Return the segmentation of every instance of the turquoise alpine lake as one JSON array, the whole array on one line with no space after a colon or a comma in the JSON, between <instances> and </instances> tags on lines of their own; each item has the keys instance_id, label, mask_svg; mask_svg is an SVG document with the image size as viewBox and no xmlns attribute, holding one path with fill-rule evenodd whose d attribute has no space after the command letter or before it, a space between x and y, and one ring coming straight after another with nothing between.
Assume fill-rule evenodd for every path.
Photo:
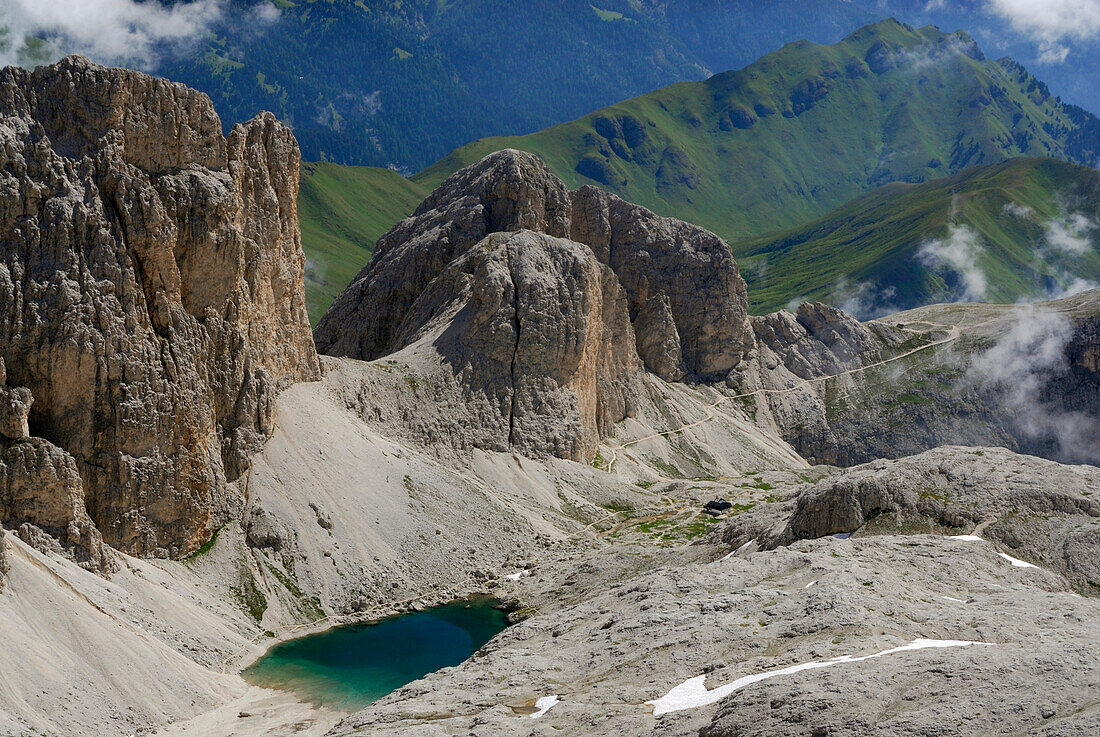
<instances>
[{"instance_id":1,"label":"turquoise alpine lake","mask_svg":"<svg viewBox=\"0 0 1100 737\"><path fill-rule=\"evenodd\" d=\"M242 673L243 678L256 685L293 691L315 704L347 711L358 710L406 684L434 671L461 663L507 626L507 617L487 599L452 603L420 612L400 615L369 623L339 627L278 644Z\"/></svg>"}]
</instances>

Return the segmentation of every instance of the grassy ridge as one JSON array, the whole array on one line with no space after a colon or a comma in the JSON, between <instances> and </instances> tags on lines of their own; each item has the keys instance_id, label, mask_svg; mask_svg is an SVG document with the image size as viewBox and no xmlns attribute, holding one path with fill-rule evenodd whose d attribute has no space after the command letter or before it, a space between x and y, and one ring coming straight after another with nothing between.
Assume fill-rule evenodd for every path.
<instances>
[{"instance_id":1,"label":"grassy ridge","mask_svg":"<svg viewBox=\"0 0 1100 737\"><path fill-rule=\"evenodd\" d=\"M307 258L305 287L311 323L319 320L333 300L350 282L356 273L367 263L375 241L399 220L408 216L428 193L424 188L392 171L370 167L348 167L325 163L302 163L298 203L303 246Z\"/></svg>"},{"instance_id":2,"label":"grassy ridge","mask_svg":"<svg viewBox=\"0 0 1100 737\"><path fill-rule=\"evenodd\" d=\"M932 238L949 239L951 227L968 229L976 255L975 262L987 281L986 301L1003 302L1051 296L1070 286L1075 277L1100 282L1100 257L1095 244L1095 228L1100 216L1100 171L1050 159L1021 158L998 164L972 168L952 177L921 184L890 184L854 200L823 217L790 230L736 242L732 246L749 286L750 307L759 314L781 308L793 299L821 299L873 314L959 298L957 274L925 265L916 254ZM1071 253L1051 241L1062 228L1092 244L1084 253Z\"/></svg>"},{"instance_id":3,"label":"grassy ridge","mask_svg":"<svg viewBox=\"0 0 1100 737\"><path fill-rule=\"evenodd\" d=\"M301 203L303 239L311 263L306 289L314 321L367 260L373 241L414 206L447 175L501 148L513 147L539 154L569 185L595 184L657 211L703 225L730 240L749 277L754 310L774 309L799 296L845 301L845 292L867 285L875 302L905 307L959 295L956 275L924 266L912 257L921 240L946 234L952 190L929 187L903 197L912 184L943 180L967 190L959 223L973 227L992 247L984 248L980 266L989 281L988 299L1013 299L1056 291L1072 274L1094 279L1093 262L1052 253L1036 259L1045 223L1055 216L1056 194L1069 192L1085 169L1034 163L950 180L962 171L1026 155L1091 163L1100 158L1100 120L1051 96L1047 88L1011 60L988 61L966 33L945 34L932 27L917 30L891 20L863 28L831 47L805 42L792 43L744 68L695 83L679 83L526 136L482 139L457 150L409 180L387 170L304 164ZM1007 222L1001 210L1007 201L1034 208L1035 221ZM883 185L888 185L835 215L829 212ZM781 232L820 218L809 231ZM1001 180L978 186L996 171ZM842 216L852 229L834 227Z\"/></svg>"},{"instance_id":4,"label":"grassy ridge","mask_svg":"<svg viewBox=\"0 0 1100 737\"><path fill-rule=\"evenodd\" d=\"M914 29L891 20L860 29L835 46L794 42L740 70L716 75L705 81L676 84L530 135L482 139L458 149L412 178L430 188L450 173L496 150L511 146L538 154L570 185L595 184L661 213L698 223L731 240L793 226L819 216L861 194L892 181L919 182L943 177L973 166L1025 155L1050 157L1092 163L1100 149L1093 118L1061 103L1014 61L987 61L966 33L945 34L932 27Z\"/></svg>"}]
</instances>

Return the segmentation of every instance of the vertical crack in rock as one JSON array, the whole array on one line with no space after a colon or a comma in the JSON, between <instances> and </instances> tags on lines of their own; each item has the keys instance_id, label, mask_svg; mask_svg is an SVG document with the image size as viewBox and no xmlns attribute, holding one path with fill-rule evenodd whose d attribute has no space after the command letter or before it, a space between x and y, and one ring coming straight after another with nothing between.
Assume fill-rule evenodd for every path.
<instances>
[{"instance_id":1,"label":"vertical crack in rock","mask_svg":"<svg viewBox=\"0 0 1100 737\"><path fill-rule=\"evenodd\" d=\"M521 298L519 287L513 262L512 247L511 241L507 241L504 245L513 294L513 313L514 345L510 367L511 387L512 393L508 423L509 430L508 439L508 447L515 447L516 443L515 430L515 420L519 395L519 390L517 378L517 366L520 349L522 328L520 316Z\"/></svg>"}]
</instances>

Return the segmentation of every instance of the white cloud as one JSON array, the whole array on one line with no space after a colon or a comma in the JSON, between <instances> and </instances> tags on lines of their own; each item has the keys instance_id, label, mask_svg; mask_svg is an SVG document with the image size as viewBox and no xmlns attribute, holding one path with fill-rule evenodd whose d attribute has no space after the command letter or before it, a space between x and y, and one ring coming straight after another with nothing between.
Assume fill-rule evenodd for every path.
<instances>
[{"instance_id":1,"label":"white cloud","mask_svg":"<svg viewBox=\"0 0 1100 737\"><path fill-rule=\"evenodd\" d=\"M1064 63L1070 52L1069 47L1063 42L1067 40L1085 41L1100 37L1100 0L987 0L987 8L993 13L1007 20L1015 30L1037 42L1039 51L1037 61L1049 64Z\"/></svg>"},{"instance_id":2,"label":"white cloud","mask_svg":"<svg viewBox=\"0 0 1100 737\"><path fill-rule=\"evenodd\" d=\"M1070 50L1068 46L1058 44L1048 45L1040 45L1040 50L1036 60L1043 64L1060 64L1065 62L1069 56Z\"/></svg>"},{"instance_id":3,"label":"white cloud","mask_svg":"<svg viewBox=\"0 0 1100 737\"><path fill-rule=\"evenodd\" d=\"M1062 314L1028 305L1016 307L1012 328L986 351L976 356L968 372L968 378L973 382L992 391L1024 436L1034 439L1053 442L1064 459L1097 463L1097 442L1100 432L1097 420L1086 413L1068 409L1051 399L1045 399L1047 388L1071 371L1066 349L1074 334L1074 324Z\"/></svg>"},{"instance_id":4,"label":"white cloud","mask_svg":"<svg viewBox=\"0 0 1100 737\"><path fill-rule=\"evenodd\" d=\"M1069 297L1094 289L1100 288L1100 284L1087 279L1069 274L1065 272L1060 272L1061 284L1051 289L1047 298L1052 299L1060 299Z\"/></svg>"},{"instance_id":5,"label":"white cloud","mask_svg":"<svg viewBox=\"0 0 1100 737\"><path fill-rule=\"evenodd\" d=\"M1046 243L1051 247L1061 252L1073 255L1082 255L1089 252L1092 248L1090 234L1100 227L1100 223L1082 213L1072 213L1049 220L1044 227Z\"/></svg>"},{"instance_id":6,"label":"white cloud","mask_svg":"<svg viewBox=\"0 0 1100 737\"><path fill-rule=\"evenodd\" d=\"M103 63L125 60L152 67L165 48L193 43L202 38L212 26L227 18L227 0L199 0L165 6L155 2L138 2L134 0L0 0L0 27L7 30L4 48L0 48L0 64L13 64L22 61L18 50L26 36L46 39L59 54L80 53ZM268 23L278 18L279 10L270 4L261 4L247 14L249 23Z\"/></svg>"},{"instance_id":7,"label":"white cloud","mask_svg":"<svg viewBox=\"0 0 1100 737\"><path fill-rule=\"evenodd\" d=\"M895 313L900 310L895 303L898 291L893 285L882 288L871 282L854 283L842 277L834 286L829 299L840 309L862 320L872 319Z\"/></svg>"},{"instance_id":8,"label":"white cloud","mask_svg":"<svg viewBox=\"0 0 1100 737\"><path fill-rule=\"evenodd\" d=\"M987 0L991 11L1007 20L1016 30L1037 40L1052 44L1066 38L1082 40L1100 35L1100 0Z\"/></svg>"},{"instance_id":9,"label":"white cloud","mask_svg":"<svg viewBox=\"0 0 1100 737\"><path fill-rule=\"evenodd\" d=\"M933 239L926 241L918 248L916 257L919 262L926 266L942 273L950 271L957 275L961 291L957 296L958 301L981 301L985 298L987 287L986 275L979 265L978 261L984 251L979 242L979 233L966 225L959 225L951 223L948 227L947 239Z\"/></svg>"}]
</instances>

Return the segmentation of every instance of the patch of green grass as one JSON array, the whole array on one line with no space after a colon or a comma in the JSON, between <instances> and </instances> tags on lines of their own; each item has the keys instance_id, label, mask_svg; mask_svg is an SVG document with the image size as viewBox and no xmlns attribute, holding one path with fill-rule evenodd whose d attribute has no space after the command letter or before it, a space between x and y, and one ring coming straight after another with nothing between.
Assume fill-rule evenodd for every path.
<instances>
[{"instance_id":1,"label":"patch of green grass","mask_svg":"<svg viewBox=\"0 0 1100 737\"><path fill-rule=\"evenodd\" d=\"M1074 208L1094 218L1100 211L1100 177L1094 169L1048 159L1018 158L1002 163L970 168L952 176L920 184L890 184L855 199L820 218L787 230L733 243L747 279L752 310L759 312L781 308L794 296L840 303L852 296L857 284L872 284L879 294L889 290L889 297L881 296L879 306L901 309L958 298L961 286L956 273L930 267L917 259L917 252L930 238L948 239L951 227L967 227L982 250L979 265L987 277L989 301L1006 302L1046 295L1052 283L1065 285L1066 274L1100 279L1100 255L1096 250L1072 256L1036 247L1043 242L1046 223L1065 217L1063 206L1066 196L1075 201ZM953 366L926 368L925 373L951 373ZM1025 211L1027 216L1016 215L1005 208Z\"/></svg>"},{"instance_id":2,"label":"patch of green grass","mask_svg":"<svg viewBox=\"0 0 1100 737\"><path fill-rule=\"evenodd\" d=\"M600 505L609 511L620 513L624 513L632 511L633 507L625 502L619 501L615 501Z\"/></svg>"},{"instance_id":3,"label":"patch of green grass","mask_svg":"<svg viewBox=\"0 0 1100 737\"><path fill-rule=\"evenodd\" d=\"M635 485L643 489L648 489L655 485L657 481L651 480L636 480Z\"/></svg>"},{"instance_id":4,"label":"patch of green grass","mask_svg":"<svg viewBox=\"0 0 1100 737\"><path fill-rule=\"evenodd\" d=\"M751 282L775 273L792 288L780 305L798 294L799 284L771 265L780 248L743 248L736 241L810 221L889 181L935 180L981 162L1066 151L1068 132L1077 129L1065 108L1052 98L1038 104L1027 95L1033 79L1011 64L953 54L916 75L904 68L872 71L865 60L877 44L913 52L933 46L970 41L932 28L912 29L890 20L871 25L830 46L801 42L787 45L740 70L716 74L704 82L675 84L526 136L484 138L458 149L413 177L426 186L495 150L510 147L538 153L569 185L592 184L610 189L626 199L709 228L730 240L737 256L766 255L768 269L746 275ZM798 274L837 282L833 262L791 258L786 266L798 266ZM995 90L1005 103L974 108L959 116L960 107ZM972 142L968 150L959 151L955 143L961 134ZM1013 136L1024 128L1033 132L1031 138Z\"/></svg>"},{"instance_id":5,"label":"patch of green grass","mask_svg":"<svg viewBox=\"0 0 1100 737\"><path fill-rule=\"evenodd\" d=\"M666 476L670 478L682 479L686 478L683 472L678 468L658 458L648 455L643 458L649 465Z\"/></svg>"},{"instance_id":6,"label":"patch of green grass","mask_svg":"<svg viewBox=\"0 0 1100 737\"><path fill-rule=\"evenodd\" d=\"M626 17L620 12L602 9L590 4L591 8L600 19L606 22L622 21Z\"/></svg>"},{"instance_id":7,"label":"patch of green grass","mask_svg":"<svg viewBox=\"0 0 1100 737\"><path fill-rule=\"evenodd\" d=\"M242 570L239 594L245 610L257 622L261 621L268 606L266 597L259 587L250 569Z\"/></svg>"},{"instance_id":8,"label":"patch of green grass","mask_svg":"<svg viewBox=\"0 0 1100 737\"><path fill-rule=\"evenodd\" d=\"M645 533L649 533L659 529L671 526L673 522L667 519L658 519L654 520L650 520L638 523L636 529Z\"/></svg>"},{"instance_id":9,"label":"patch of green grass","mask_svg":"<svg viewBox=\"0 0 1100 737\"><path fill-rule=\"evenodd\" d=\"M216 542L221 529L222 528L217 528L209 539L193 553L185 558L185 561L193 560L207 553L212 549Z\"/></svg>"},{"instance_id":10,"label":"patch of green grass","mask_svg":"<svg viewBox=\"0 0 1100 737\"><path fill-rule=\"evenodd\" d=\"M371 167L350 167L321 162L312 163L302 162L298 202L303 247L307 259L305 284L308 310L311 322L316 323L334 299L369 260L375 241L401 219L408 216L428 193L427 189L392 171Z\"/></svg>"}]
</instances>

